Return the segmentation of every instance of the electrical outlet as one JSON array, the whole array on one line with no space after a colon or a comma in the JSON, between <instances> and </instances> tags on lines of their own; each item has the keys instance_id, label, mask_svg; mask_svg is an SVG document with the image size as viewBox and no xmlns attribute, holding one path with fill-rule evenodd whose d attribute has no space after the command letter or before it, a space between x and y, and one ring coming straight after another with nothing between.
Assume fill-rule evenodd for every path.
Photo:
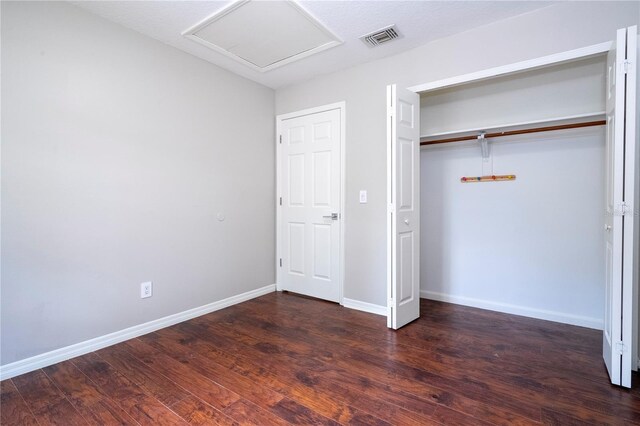
<instances>
[{"instance_id":1,"label":"electrical outlet","mask_svg":"<svg viewBox=\"0 0 640 426\"><path fill-rule=\"evenodd\" d=\"M141 283L140 288L140 297L143 298L147 298L152 296L152 282L151 281L147 282Z\"/></svg>"}]
</instances>

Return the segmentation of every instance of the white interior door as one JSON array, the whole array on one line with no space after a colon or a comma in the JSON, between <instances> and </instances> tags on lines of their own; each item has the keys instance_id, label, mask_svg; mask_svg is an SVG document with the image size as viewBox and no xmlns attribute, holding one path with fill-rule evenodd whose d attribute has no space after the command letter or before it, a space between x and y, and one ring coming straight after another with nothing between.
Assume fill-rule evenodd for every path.
<instances>
[{"instance_id":1,"label":"white interior door","mask_svg":"<svg viewBox=\"0 0 640 426\"><path fill-rule=\"evenodd\" d=\"M420 160L419 156L420 142L420 113L419 94L392 85L387 87L387 97L388 113L387 117L388 177L388 283L388 327L397 329L420 317L420 285L419 281L420 249Z\"/></svg>"},{"instance_id":2,"label":"white interior door","mask_svg":"<svg viewBox=\"0 0 640 426\"><path fill-rule=\"evenodd\" d=\"M636 75L632 68L635 64L636 56L636 26L631 28L618 30L616 40L608 55L607 66L607 79L606 194L605 253L606 271L605 312L603 336L603 355L612 384L631 387L631 365L633 285L633 210L635 162L635 129Z\"/></svg>"},{"instance_id":3,"label":"white interior door","mask_svg":"<svg viewBox=\"0 0 640 426\"><path fill-rule=\"evenodd\" d=\"M279 207L280 211L279 238L281 243L279 248L278 283L279 290L285 290L340 303L341 291L340 285L341 169L341 109L325 111L286 118L279 122L280 141L279 148L280 192Z\"/></svg>"}]
</instances>

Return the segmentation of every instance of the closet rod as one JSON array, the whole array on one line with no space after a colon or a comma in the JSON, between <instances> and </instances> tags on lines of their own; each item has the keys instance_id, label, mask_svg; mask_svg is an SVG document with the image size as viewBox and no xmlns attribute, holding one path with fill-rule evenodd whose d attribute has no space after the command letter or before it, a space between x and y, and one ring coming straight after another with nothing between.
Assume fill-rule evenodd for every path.
<instances>
[{"instance_id":1,"label":"closet rod","mask_svg":"<svg viewBox=\"0 0 640 426\"><path fill-rule=\"evenodd\" d=\"M590 121L559 125L532 128L499 132L487 133L483 136L488 139L492 138L525 134L550 131L598 126L605 125L607 121L603 120L596 121ZM420 143L421 146L445 143L477 140L479 136L465 136L442 139L428 141L424 141Z\"/></svg>"}]
</instances>

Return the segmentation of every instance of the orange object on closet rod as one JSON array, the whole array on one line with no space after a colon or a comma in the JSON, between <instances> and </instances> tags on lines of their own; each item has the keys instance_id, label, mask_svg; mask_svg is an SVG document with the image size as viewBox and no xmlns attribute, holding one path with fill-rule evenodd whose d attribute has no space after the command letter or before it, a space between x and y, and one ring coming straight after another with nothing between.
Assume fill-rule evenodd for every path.
<instances>
[{"instance_id":1,"label":"orange object on closet rod","mask_svg":"<svg viewBox=\"0 0 640 426\"><path fill-rule=\"evenodd\" d=\"M596 121L590 121L559 125L513 130L509 131L488 133L484 134L485 139L501 137L517 135L541 132L579 128L606 125L606 120L598 120ZM449 138L434 140L424 141L420 143L421 146L445 143L453 142L472 141L478 140L478 136L471 135L469 136L465 136Z\"/></svg>"},{"instance_id":2,"label":"orange object on closet rod","mask_svg":"<svg viewBox=\"0 0 640 426\"><path fill-rule=\"evenodd\" d=\"M466 177L462 177L461 180L462 183L486 182L505 181L512 181L516 179L516 175L510 174L512 175L494 175L488 176Z\"/></svg>"}]
</instances>

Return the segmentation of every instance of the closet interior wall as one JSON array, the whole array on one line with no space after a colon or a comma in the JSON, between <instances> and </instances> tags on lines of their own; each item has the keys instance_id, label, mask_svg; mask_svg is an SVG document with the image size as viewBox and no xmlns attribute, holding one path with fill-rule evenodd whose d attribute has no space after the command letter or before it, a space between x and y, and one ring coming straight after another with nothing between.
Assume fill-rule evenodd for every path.
<instances>
[{"instance_id":1,"label":"closet interior wall","mask_svg":"<svg viewBox=\"0 0 640 426\"><path fill-rule=\"evenodd\" d=\"M459 142L423 147L421 153L421 293L423 297L601 329L604 315L604 220L605 126L590 127L500 138L490 142L493 174L516 174L516 181L461 184L461 176L479 176L483 174L482 159L478 142ZM421 135L441 138L469 131L497 128L511 124L539 123L529 127L541 127L560 118L575 117L561 122L602 119L605 106L605 57L600 56L575 62L427 93L421 99Z\"/></svg>"}]
</instances>

